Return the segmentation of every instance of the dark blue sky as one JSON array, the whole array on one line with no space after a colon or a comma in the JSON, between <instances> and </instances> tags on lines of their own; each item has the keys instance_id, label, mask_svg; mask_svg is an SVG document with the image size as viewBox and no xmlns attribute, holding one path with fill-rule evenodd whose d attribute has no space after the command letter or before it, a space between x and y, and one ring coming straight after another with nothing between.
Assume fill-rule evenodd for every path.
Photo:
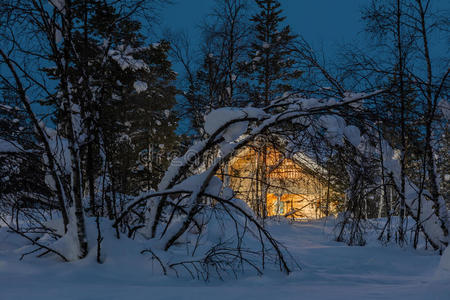
<instances>
[{"instance_id":1,"label":"dark blue sky","mask_svg":"<svg viewBox=\"0 0 450 300\"><path fill-rule=\"evenodd\" d=\"M359 46L364 43L367 35L364 34L364 24L361 18L361 9L371 1L369 0L281 0L283 15L287 17L286 24L289 24L294 32L301 35L317 50L324 50L327 56L333 56L342 44L353 42ZM161 11L161 28L170 28L175 31L188 31L194 42L199 35L199 31L197 25L201 22L202 18L210 12L215 3L215 0L173 0L175 4L166 6ZM450 10L450 0L433 0L432 3L435 8ZM448 53L448 40L441 44L443 45L439 45L444 53Z\"/></svg>"},{"instance_id":2,"label":"dark blue sky","mask_svg":"<svg viewBox=\"0 0 450 300\"><path fill-rule=\"evenodd\" d=\"M362 28L360 22L360 8L370 1L367 0L281 0L283 13L287 18L286 22L290 24L295 31L300 32L306 37L327 39L342 36L349 33L355 33ZM214 6L215 0L174 0L175 5L168 5L163 8L161 12L161 22L163 26L191 30L195 29L195 24L201 21L202 17L209 13Z\"/></svg>"},{"instance_id":3,"label":"dark blue sky","mask_svg":"<svg viewBox=\"0 0 450 300\"><path fill-rule=\"evenodd\" d=\"M295 33L300 34L315 48L326 48L333 52L340 43L353 41L363 29L363 24L361 21L361 7L366 4L369 0L286 0L281 2L283 11L283 15L287 17L285 22L290 25ZM194 40L200 34L197 25L201 22L202 18L210 12L215 3L215 0L174 0L175 4L166 6L161 12L161 28L170 28L175 31L187 31Z\"/></svg>"},{"instance_id":4,"label":"dark blue sky","mask_svg":"<svg viewBox=\"0 0 450 300\"><path fill-rule=\"evenodd\" d=\"M363 49L368 40L368 35L364 31L365 24L361 18L362 8L369 4L372 0L281 0L281 7L286 18L285 23L290 25L293 32L302 36L318 53L322 53L331 61L339 51L341 46L345 44L351 44ZM207 14L211 12L216 0L173 0L174 4L165 6L160 12L160 29L170 28L171 31L183 31L188 33L195 48L200 40L200 31L198 26ZM449 41L438 40L439 45L434 45L432 50L437 52L440 57L448 57ZM432 0L433 7L442 10L450 10L450 0ZM182 74L183 70L180 65L174 64L174 70Z\"/></svg>"}]
</instances>

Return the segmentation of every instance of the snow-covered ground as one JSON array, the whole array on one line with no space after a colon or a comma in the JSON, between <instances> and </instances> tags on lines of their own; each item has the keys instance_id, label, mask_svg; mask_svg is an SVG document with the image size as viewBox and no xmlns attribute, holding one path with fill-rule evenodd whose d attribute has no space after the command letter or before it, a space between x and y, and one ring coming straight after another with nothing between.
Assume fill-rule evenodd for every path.
<instances>
[{"instance_id":1,"label":"snow-covered ground","mask_svg":"<svg viewBox=\"0 0 450 300\"><path fill-rule=\"evenodd\" d=\"M121 248L106 244L105 247L113 247L114 251L105 257L105 263L100 265L95 262L95 253L83 260L69 263L58 262L52 257L37 259L30 255L19 261L21 254L26 251L24 240L18 236L7 233L5 228L0 228L0 300L39 299L213 299L352 299L450 299L450 251L446 251L442 257L425 250L400 249L394 246L384 247L373 242L364 247L349 247L342 243L334 242L330 234L331 222L325 227L323 220L314 222L289 224L285 222L270 225L273 235L286 245L303 269L288 276L277 273L267 274L261 277L249 274L236 280L204 282L158 276L150 259L139 254L139 245L135 242L121 240Z\"/></svg>"}]
</instances>

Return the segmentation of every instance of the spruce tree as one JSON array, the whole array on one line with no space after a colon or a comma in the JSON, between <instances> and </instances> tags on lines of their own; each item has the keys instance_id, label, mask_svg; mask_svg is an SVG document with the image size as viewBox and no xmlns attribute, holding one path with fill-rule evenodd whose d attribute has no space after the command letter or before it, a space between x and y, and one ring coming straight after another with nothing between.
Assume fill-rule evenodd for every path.
<instances>
[{"instance_id":1,"label":"spruce tree","mask_svg":"<svg viewBox=\"0 0 450 300\"><path fill-rule=\"evenodd\" d=\"M0 210L8 207L23 207L36 206L39 200L41 205L44 203L51 206L53 201L49 200L51 194L44 181L45 175L44 169L40 159L42 152L34 143L33 134L33 128L23 111L21 104L14 90L6 84L1 83L0 86Z\"/></svg>"},{"instance_id":2,"label":"spruce tree","mask_svg":"<svg viewBox=\"0 0 450 300\"><path fill-rule=\"evenodd\" d=\"M261 106L268 105L270 101L288 91L292 89L290 81L300 76L301 72L295 69L295 61L290 57L292 51L289 46L295 41L296 35L292 34L289 26L283 26L282 23L285 19L282 15L282 10L278 1L274 0L255 0L259 10L259 12L251 18L255 32L255 39L251 44L251 49L249 53L249 57L251 61L244 64L245 69L249 80L247 88L255 106Z\"/></svg>"},{"instance_id":3,"label":"spruce tree","mask_svg":"<svg viewBox=\"0 0 450 300\"><path fill-rule=\"evenodd\" d=\"M144 37L140 34L141 28L141 22L128 18L124 18L109 5L97 10L90 21L93 31L103 38L96 48L109 52L107 62L97 67L97 79L99 95L98 125L103 145L108 155L109 172L116 184L116 191L123 193L136 193L144 189L155 188L164 171L168 164L169 153L177 147L178 138L175 132L178 120L174 111L176 90L174 82L176 76L168 59L169 44L165 41L145 46ZM101 60L95 59L96 64L101 64ZM105 40L109 41L108 46L103 45Z\"/></svg>"},{"instance_id":4,"label":"spruce tree","mask_svg":"<svg viewBox=\"0 0 450 300\"><path fill-rule=\"evenodd\" d=\"M123 14L111 3L104 1L79 0L73 1L74 11L73 42L72 63L70 67L70 82L74 101L78 108L75 113L80 120L83 142L80 148L85 196L89 195L91 208L95 206L96 193L99 183L105 184L107 189L122 193L137 193L143 189L154 188L166 167L168 158L160 152L169 152L177 146L177 137L175 133L177 125L177 118L174 110L176 90L173 83L176 77L167 56L169 45L166 41L146 45L141 22ZM65 129L66 115L57 115L55 122ZM46 100L48 105L58 105L58 97ZM149 161L150 156L147 152L155 153L156 149L160 150L158 155ZM49 69L48 73L52 75L53 69Z\"/></svg>"}]
</instances>

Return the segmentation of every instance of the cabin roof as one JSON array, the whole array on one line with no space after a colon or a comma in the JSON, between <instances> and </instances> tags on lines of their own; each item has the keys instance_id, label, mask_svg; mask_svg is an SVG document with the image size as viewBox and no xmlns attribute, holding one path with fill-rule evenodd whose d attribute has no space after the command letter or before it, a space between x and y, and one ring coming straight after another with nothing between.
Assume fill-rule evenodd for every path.
<instances>
[{"instance_id":1,"label":"cabin roof","mask_svg":"<svg viewBox=\"0 0 450 300\"><path fill-rule=\"evenodd\" d=\"M285 157L290 160L306 171L312 175L319 177L323 177L327 174L327 170L306 154L302 152L298 151L289 156ZM238 152L238 154L232 159L231 164L240 157L245 156L249 152L252 147L248 146ZM277 147L272 148L279 153L285 152Z\"/></svg>"}]
</instances>

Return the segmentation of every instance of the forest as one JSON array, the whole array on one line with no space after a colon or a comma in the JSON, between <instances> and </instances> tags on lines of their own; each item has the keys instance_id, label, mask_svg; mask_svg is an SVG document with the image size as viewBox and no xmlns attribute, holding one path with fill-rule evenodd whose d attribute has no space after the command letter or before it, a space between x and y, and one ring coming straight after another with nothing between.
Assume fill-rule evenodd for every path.
<instances>
[{"instance_id":1,"label":"forest","mask_svg":"<svg viewBox=\"0 0 450 300\"><path fill-rule=\"evenodd\" d=\"M195 26L200 34L195 39L176 28L159 29L163 11L170 15L177 1L151 0L0 0L0 299L266 299L282 297L289 299L394 299L448 299L450 292L450 163L449 40L449 7L438 0L361 0L360 18L365 42L342 45L332 57L292 29L282 0L211 0L209 12ZM307 11L308 3L299 5Z\"/></svg>"}]
</instances>

